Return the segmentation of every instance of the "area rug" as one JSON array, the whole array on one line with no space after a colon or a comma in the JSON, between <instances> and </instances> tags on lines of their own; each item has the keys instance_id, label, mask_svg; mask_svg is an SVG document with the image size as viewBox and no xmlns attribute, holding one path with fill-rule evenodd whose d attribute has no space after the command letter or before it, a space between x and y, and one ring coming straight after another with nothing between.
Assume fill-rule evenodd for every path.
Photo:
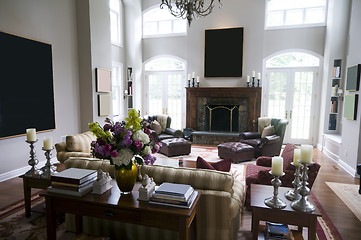
<instances>
[{"instance_id":1,"label":"area rug","mask_svg":"<svg viewBox=\"0 0 361 240\"><path fill-rule=\"evenodd\" d=\"M361 186L354 184L350 184L331 182L326 182L326 183L336 194L349 209L354 213L357 218L361 221L361 210L360 206L361 200L361 194L359 194L359 187Z\"/></svg>"}]
</instances>

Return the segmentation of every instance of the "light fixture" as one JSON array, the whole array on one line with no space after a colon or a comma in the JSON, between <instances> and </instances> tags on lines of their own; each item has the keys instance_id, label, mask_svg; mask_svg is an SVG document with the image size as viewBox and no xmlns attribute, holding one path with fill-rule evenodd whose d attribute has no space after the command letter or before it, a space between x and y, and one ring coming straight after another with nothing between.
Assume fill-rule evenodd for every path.
<instances>
[{"instance_id":1,"label":"light fixture","mask_svg":"<svg viewBox=\"0 0 361 240\"><path fill-rule=\"evenodd\" d=\"M179 18L187 19L190 27L191 21L192 23L193 18L197 19L199 17L203 17L208 15L211 13L214 6L214 1L216 0L206 0L208 2L210 1L209 5L205 7L205 0L163 0L162 1L161 5L160 3L160 8L163 9L164 5L167 6L171 14L176 17ZM221 0L218 0L220 9L222 7L223 7Z\"/></svg>"}]
</instances>

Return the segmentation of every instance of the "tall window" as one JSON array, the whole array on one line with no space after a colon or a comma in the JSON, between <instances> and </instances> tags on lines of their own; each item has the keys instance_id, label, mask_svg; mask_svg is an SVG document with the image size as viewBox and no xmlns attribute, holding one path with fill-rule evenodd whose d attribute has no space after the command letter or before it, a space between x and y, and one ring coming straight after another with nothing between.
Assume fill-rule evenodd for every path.
<instances>
[{"instance_id":1,"label":"tall window","mask_svg":"<svg viewBox=\"0 0 361 240\"><path fill-rule=\"evenodd\" d=\"M326 24L326 10L327 0L267 0L266 13L266 21L265 28L268 29L287 28L298 27L317 26L321 26Z\"/></svg>"},{"instance_id":2,"label":"tall window","mask_svg":"<svg viewBox=\"0 0 361 240\"><path fill-rule=\"evenodd\" d=\"M122 44L122 4L121 0L109 0L110 14L111 42L113 44L121 46Z\"/></svg>"},{"instance_id":3,"label":"tall window","mask_svg":"<svg viewBox=\"0 0 361 240\"><path fill-rule=\"evenodd\" d=\"M123 94L123 71L122 73L123 68L122 64L118 62L113 62L112 65L112 95L113 115L113 119L114 121L118 121L122 120L122 116L124 113L124 102L122 98Z\"/></svg>"},{"instance_id":4,"label":"tall window","mask_svg":"<svg viewBox=\"0 0 361 240\"><path fill-rule=\"evenodd\" d=\"M187 22L185 19L177 18L170 14L167 8L160 9L158 5L157 6L147 10L143 12L143 37L152 37L169 36L182 35L186 35L187 31Z\"/></svg>"},{"instance_id":5,"label":"tall window","mask_svg":"<svg viewBox=\"0 0 361 240\"><path fill-rule=\"evenodd\" d=\"M185 63L177 58L169 57L160 57L145 64L145 69L147 101L147 115L153 115L164 114L170 116L172 120L171 127L177 129L181 129L185 121L185 102L184 98L185 92L184 93L185 79Z\"/></svg>"}]
</instances>

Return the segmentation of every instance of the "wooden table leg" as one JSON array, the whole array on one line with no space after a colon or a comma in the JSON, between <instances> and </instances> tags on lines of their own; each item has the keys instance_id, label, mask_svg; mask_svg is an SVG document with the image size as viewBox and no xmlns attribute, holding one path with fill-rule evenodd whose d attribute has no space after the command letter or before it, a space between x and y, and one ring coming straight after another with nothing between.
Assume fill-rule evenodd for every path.
<instances>
[{"instance_id":1,"label":"wooden table leg","mask_svg":"<svg viewBox=\"0 0 361 240\"><path fill-rule=\"evenodd\" d=\"M26 178L23 178L23 182L24 198L25 211L25 215L28 219L31 215L31 189L28 184L28 182Z\"/></svg>"},{"instance_id":2,"label":"wooden table leg","mask_svg":"<svg viewBox=\"0 0 361 240\"><path fill-rule=\"evenodd\" d=\"M46 197L46 211L47 229L47 239L56 239L56 215L53 209L52 199L48 197Z\"/></svg>"},{"instance_id":3,"label":"wooden table leg","mask_svg":"<svg viewBox=\"0 0 361 240\"><path fill-rule=\"evenodd\" d=\"M252 238L253 240L257 240L258 238L259 225L259 221L258 212L254 209L252 209L252 229L251 227L252 233Z\"/></svg>"},{"instance_id":4,"label":"wooden table leg","mask_svg":"<svg viewBox=\"0 0 361 240\"><path fill-rule=\"evenodd\" d=\"M310 216L310 225L308 227L308 238L309 240L313 240L316 239L316 230L317 220L317 216Z\"/></svg>"},{"instance_id":5,"label":"wooden table leg","mask_svg":"<svg viewBox=\"0 0 361 240\"><path fill-rule=\"evenodd\" d=\"M188 240L189 238L189 230L187 224L187 219L183 219L180 221L179 232L179 240Z\"/></svg>"},{"instance_id":6,"label":"wooden table leg","mask_svg":"<svg viewBox=\"0 0 361 240\"><path fill-rule=\"evenodd\" d=\"M82 231L82 216L77 214L76 213L75 217L76 233L77 235L81 233Z\"/></svg>"}]
</instances>

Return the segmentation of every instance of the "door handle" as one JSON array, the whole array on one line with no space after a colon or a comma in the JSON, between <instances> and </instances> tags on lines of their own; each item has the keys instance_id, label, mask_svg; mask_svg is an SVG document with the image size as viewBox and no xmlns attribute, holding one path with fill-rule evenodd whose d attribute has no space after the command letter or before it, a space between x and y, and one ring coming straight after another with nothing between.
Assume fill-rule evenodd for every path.
<instances>
[{"instance_id":1,"label":"door handle","mask_svg":"<svg viewBox=\"0 0 361 240\"><path fill-rule=\"evenodd\" d=\"M288 116L288 111L286 109L285 113L285 117L287 120Z\"/></svg>"},{"instance_id":2,"label":"door handle","mask_svg":"<svg viewBox=\"0 0 361 240\"><path fill-rule=\"evenodd\" d=\"M292 119L292 110L290 110L290 119Z\"/></svg>"}]
</instances>

